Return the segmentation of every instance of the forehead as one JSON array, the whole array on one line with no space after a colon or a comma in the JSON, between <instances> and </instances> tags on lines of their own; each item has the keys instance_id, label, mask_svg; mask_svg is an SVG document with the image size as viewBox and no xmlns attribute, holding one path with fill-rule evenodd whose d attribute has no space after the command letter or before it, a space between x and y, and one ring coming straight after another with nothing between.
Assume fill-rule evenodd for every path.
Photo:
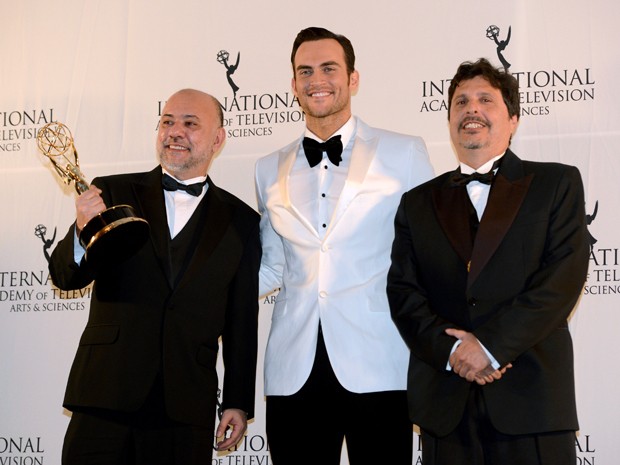
<instances>
[{"instance_id":1,"label":"forehead","mask_svg":"<svg viewBox=\"0 0 620 465\"><path fill-rule=\"evenodd\" d=\"M211 102L200 94L187 92L175 94L169 98L164 107L162 114L181 118L186 117L206 117L212 110L212 106Z\"/></svg>"},{"instance_id":2,"label":"forehead","mask_svg":"<svg viewBox=\"0 0 620 465\"><path fill-rule=\"evenodd\" d=\"M500 89L493 87L487 79L482 76L475 76L474 78L461 81L456 87L453 98L459 96L465 95L468 96L474 96L480 94L501 94Z\"/></svg>"},{"instance_id":3,"label":"forehead","mask_svg":"<svg viewBox=\"0 0 620 465\"><path fill-rule=\"evenodd\" d=\"M314 41L307 41L302 43L297 50L295 56L295 67L302 66L312 66L327 62L334 62L344 64L345 60L344 54L344 50L340 43L334 39L322 39Z\"/></svg>"}]
</instances>

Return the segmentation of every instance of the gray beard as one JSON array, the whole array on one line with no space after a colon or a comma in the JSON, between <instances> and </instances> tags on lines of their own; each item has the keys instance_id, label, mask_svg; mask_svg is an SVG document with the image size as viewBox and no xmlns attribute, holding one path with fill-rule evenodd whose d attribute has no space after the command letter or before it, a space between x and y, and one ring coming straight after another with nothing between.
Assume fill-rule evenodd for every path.
<instances>
[{"instance_id":1,"label":"gray beard","mask_svg":"<svg viewBox=\"0 0 620 465\"><path fill-rule=\"evenodd\" d=\"M483 146L483 144L479 143L471 143L467 144L465 144L462 146L466 149L471 150L477 150L482 148Z\"/></svg>"}]
</instances>

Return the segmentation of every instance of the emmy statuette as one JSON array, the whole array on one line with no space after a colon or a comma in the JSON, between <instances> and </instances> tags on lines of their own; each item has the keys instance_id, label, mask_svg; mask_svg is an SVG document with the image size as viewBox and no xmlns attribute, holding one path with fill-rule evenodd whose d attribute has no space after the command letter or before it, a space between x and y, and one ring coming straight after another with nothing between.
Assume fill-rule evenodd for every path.
<instances>
[{"instance_id":1,"label":"emmy statuette","mask_svg":"<svg viewBox=\"0 0 620 465\"><path fill-rule=\"evenodd\" d=\"M149 226L147 221L137 216L133 208L128 205L116 205L107 209L91 219L82 229L79 235L79 241L86 251L85 258L88 262L97 265L114 263L130 257L147 241L149 234ZM68 127L62 123L52 122L41 128L37 136L37 144L40 151L50 159L56 171L66 184L74 182L76 191L79 195L88 190L89 186L79 168L78 154L75 148L72 135Z\"/></svg>"}]
</instances>

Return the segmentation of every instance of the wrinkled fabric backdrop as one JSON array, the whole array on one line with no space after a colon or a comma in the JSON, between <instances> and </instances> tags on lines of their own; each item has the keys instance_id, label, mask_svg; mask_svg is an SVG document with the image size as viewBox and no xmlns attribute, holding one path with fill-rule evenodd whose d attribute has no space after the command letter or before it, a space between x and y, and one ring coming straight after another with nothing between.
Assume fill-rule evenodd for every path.
<instances>
[{"instance_id":1,"label":"wrinkled fabric backdrop","mask_svg":"<svg viewBox=\"0 0 620 465\"><path fill-rule=\"evenodd\" d=\"M618 94L620 4L607 0L562 0L507 2L477 0L461 4L445 1L396 0L389 2L319 0L303 5L285 0L268 0L264 2L190 1L173 5L159 0L59 0L55 2L1 0L0 55L0 183L2 230L0 246L0 464L59 464L62 441L69 417L61 405L68 370L87 316L90 289L63 293L50 284L46 258L74 218L74 188L63 184L36 146L36 132L49 121L62 121L72 130L85 178L150 169L157 163L154 146L159 113L167 97L179 88L192 87L213 93L224 106L228 141L210 172L215 182L255 206L253 172L255 160L300 136L304 126L303 115L291 91L290 48L299 29L320 25L349 37L354 44L362 85L353 100L353 111L371 125L424 137L437 174L457 167L449 140L445 99L451 76L462 61L486 57L517 75L521 88L522 118L511 148L524 159L561 162L578 166L584 179L592 247L589 275L583 295L570 323L575 345L577 395L581 429L576 446L579 464L615 465L620 457L620 425L619 372L613 365L620 322L619 156L613 152L620 146L620 101ZM271 464L265 435L262 360L274 296L261 300L259 375L257 393L257 415L238 450L214 457L213 464ZM377 457L390 429L377 425ZM413 462L421 463L417 435Z\"/></svg>"}]
</instances>

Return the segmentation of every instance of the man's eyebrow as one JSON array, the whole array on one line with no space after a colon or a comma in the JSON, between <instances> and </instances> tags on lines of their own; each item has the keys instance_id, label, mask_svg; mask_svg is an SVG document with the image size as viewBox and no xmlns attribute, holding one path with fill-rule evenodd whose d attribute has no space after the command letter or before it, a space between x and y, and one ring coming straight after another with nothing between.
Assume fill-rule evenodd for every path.
<instances>
[{"instance_id":1,"label":"man's eyebrow","mask_svg":"<svg viewBox=\"0 0 620 465\"><path fill-rule=\"evenodd\" d=\"M326 66L341 66L338 62L334 61L328 61L322 63L317 66L318 68ZM313 67L309 65L298 65L295 70L301 70L312 69Z\"/></svg>"},{"instance_id":2,"label":"man's eyebrow","mask_svg":"<svg viewBox=\"0 0 620 465\"><path fill-rule=\"evenodd\" d=\"M186 119L191 118L200 119L197 115L191 114L186 114L179 117L182 119ZM172 118L176 117L172 114L166 113L167 114L162 114L162 117L167 117Z\"/></svg>"}]
</instances>

